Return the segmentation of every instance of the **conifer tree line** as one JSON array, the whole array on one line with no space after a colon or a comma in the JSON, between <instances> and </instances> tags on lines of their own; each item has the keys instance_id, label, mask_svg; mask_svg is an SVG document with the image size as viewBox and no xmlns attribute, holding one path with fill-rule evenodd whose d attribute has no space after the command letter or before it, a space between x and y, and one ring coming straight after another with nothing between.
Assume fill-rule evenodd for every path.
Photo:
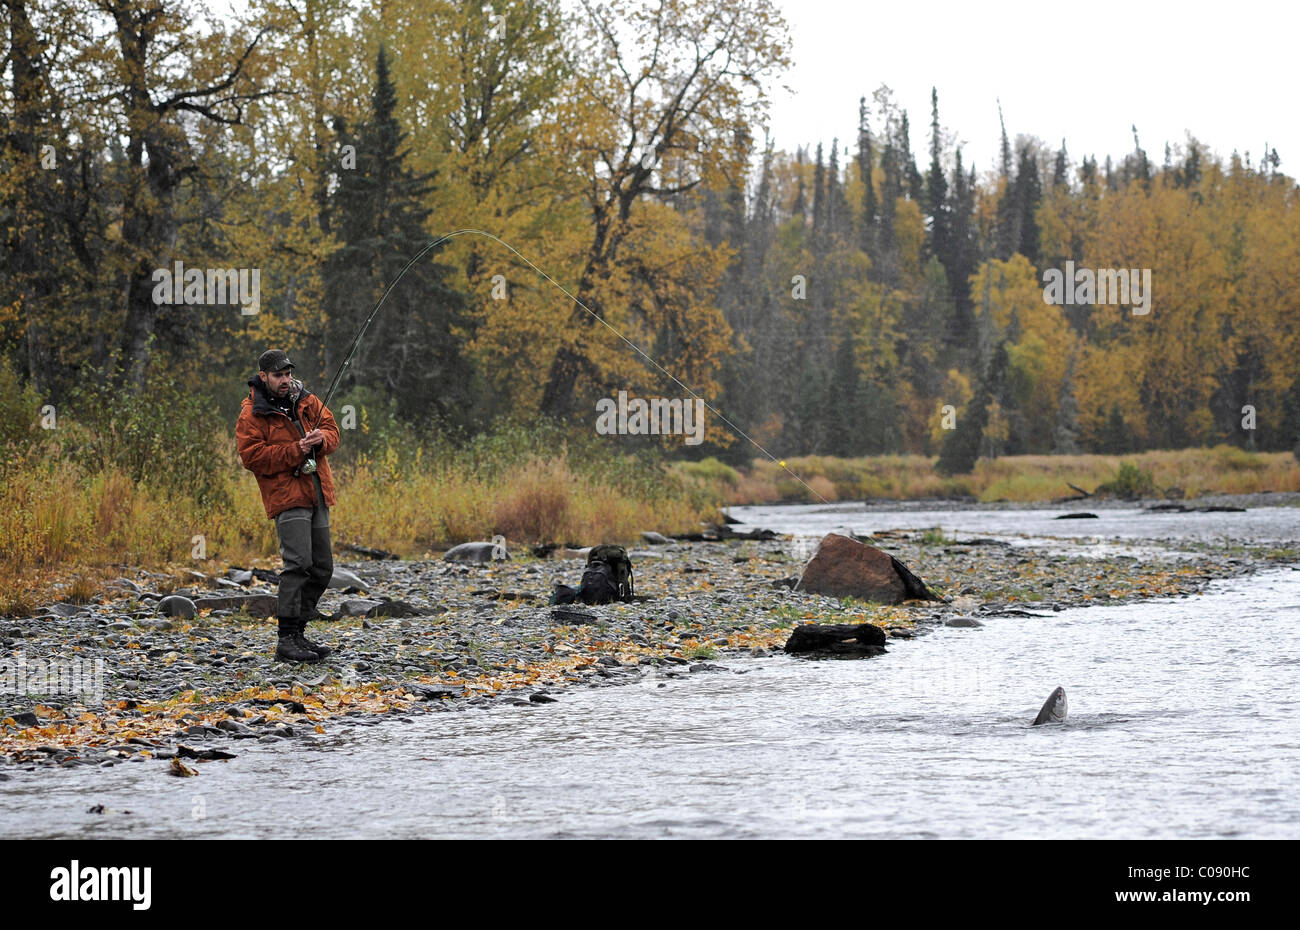
<instances>
[{"instance_id":1,"label":"conifer tree line","mask_svg":"<svg viewBox=\"0 0 1300 930\"><path fill-rule=\"evenodd\" d=\"M1294 362L1300 325L1300 234L1295 185L1273 149L1218 158L1193 137L1149 158L1135 127L1132 151L1098 160L1002 127L998 163L971 165L941 121L941 87L933 90L928 124L914 125L885 85L859 100L856 137L781 150L763 132L763 103L795 51L770 0L585 0L577 6L519 0L259 0L237 21L181 0L0 0L4 47L0 101L0 345L5 364L45 400L58 405L92 382L118 396L142 396L170 377L230 414L261 347L285 346L310 385L335 373L359 323L422 244L453 229L481 228L509 243L578 299L572 300L497 242L465 235L439 248L396 287L345 375L342 394L368 414L423 429L474 433L506 418L556 417L590 430L597 399L618 394L677 397L692 389L772 453L853 456L903 452L940 456L941 467L966 471L979 455L1125 451L1221 443L1282 450L1300 441L1300 372ZM1044 300L1044 271L1069 268L1151 270L1151 307ZM196 290L194 300L159 303L157 272L178 268L259 271L259 311ZM684 454L750 458L755 450L711 415L703 447L646 436ZM624 337L663 366L649 366Z\"/></svg>"}]
</instances>

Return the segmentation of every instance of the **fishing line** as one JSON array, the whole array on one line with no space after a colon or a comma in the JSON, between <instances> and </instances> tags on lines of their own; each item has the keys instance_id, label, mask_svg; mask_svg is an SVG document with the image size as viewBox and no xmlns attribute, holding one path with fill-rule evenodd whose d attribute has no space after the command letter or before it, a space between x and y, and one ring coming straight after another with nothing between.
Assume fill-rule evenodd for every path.
<instances>
[{"instance_id":1,"label":"fishing line","mask_svg":"<svg viewBox=\"0 0 1300 930\"><path fill-rule=\"evenodd\" d=\"M337 389L343 374L350 364L368 328L396 286L407 272L434 248L454 238L468 234L478 235L493 240L513 253L540 276L562 292L594 319L625 343L634 351L688 394L699 401L737 435L742 437L823 503L831 503L786 466L785 462L777 458L701 396L673 375L644 351L581 301L567 289L510 244L492 233L477 229L466 228L456 230L430 242L415 254L389 285L354 337L344 358L329 385L322 406L322 415Z\"/></svg>"}]
</instances>

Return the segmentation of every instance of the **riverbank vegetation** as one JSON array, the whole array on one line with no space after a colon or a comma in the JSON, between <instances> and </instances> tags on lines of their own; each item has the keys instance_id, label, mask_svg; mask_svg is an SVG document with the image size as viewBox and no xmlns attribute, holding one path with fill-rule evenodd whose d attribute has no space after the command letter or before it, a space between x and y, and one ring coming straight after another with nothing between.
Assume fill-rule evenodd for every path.
<instances>
[{"instance_id":1,"label":"riverbank vegetation","mask_svg":"<svg viewBox=\"0 0 1300 930\"><path fill-rule=\"evenodd\" d=\"M1221 445L1210 448L1141 452L1124 455L1021 455L979 460L969 475L942 475L937 456L889 455L846 459L827 456L789 458L784 464L756 459L749 470L736 469L715 459L680 465L681 471L714 490L716 498L729 505L855 500L965 499L986 502L1046 502L1080 496L1071 485L1104 499L1163 498L1177 500L1212 494L1252 494L1270 492L1300 492L1300 467L1291 453L1248 452L1233 446Z\"/></svg>"},{"instance_id":2,"label":"riverbank vegetation","mask_svg":"<svg viewBox=\"0 0 1300 930\"><path fill-rule=\"evenodd\" d=\"M160 384L149 397L168 396L173 416L157 417L147 404L122 406L110 413L80 417L74 407L51 428L10 429L10 440L0 448L0 614L10 613L61 583L61 596L75 595L74 584L105 575L111 565L209 570L216 564L254 564L277 554L274 527L265 514L254 478L238 461L231 429L218 424L209 429L201 401ZM347 558L338 546L348 542L378 547L405 557L418 557L467 540L504 536L511 551L539 542L634 541L640 531L688 532L719 516L714 488L673 468L653 451L627 455L587 432L574 434L544 421L529 425L503 425L491 433L462 440L379 427L344 433L344 445L331 461L338 502L330 518L337 558Z\"/></svg>"}]
</instances>

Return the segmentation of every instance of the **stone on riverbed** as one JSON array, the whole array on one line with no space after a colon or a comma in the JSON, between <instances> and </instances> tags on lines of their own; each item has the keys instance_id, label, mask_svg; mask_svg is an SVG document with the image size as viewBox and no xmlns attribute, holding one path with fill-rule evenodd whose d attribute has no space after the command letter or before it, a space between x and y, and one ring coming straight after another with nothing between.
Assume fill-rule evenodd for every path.
<instances>
[{"instance_id":1,"label":"stone on riverbed","mask_svg":"<svg viewBox=\"0 0 1300 930\"><path fill-rule=\"evenodd\" d=\"M172 595L164 598L158 603L157 608L164 616L173 617L180 617L184 619L191 619L197 616L197 609L196 602L187 597L176 595Z\"/></svg>"},{"instance_id":2,"label":"stone on riverbed","mask_svg":"<svg viewBox=\"0 0 1300 930\"><path fill-rule=\"evenodd\" d=\"M364 615L368 618L378 618L382 617L395 618L406 618L420 616L422 611L410 604L399 600L384 600L369 609Z\"/></svg>"},{"instance_id":3,"label":"stone on riverbed","mask_svg":"<svg viewBox=\"0 0 1300 930\"><path fill-rule=\"evenodd\" d=\"M277 615L278 597L272 594L253 594L251 595L237 595L206 597L197 599L193 604L199 609L243 611L252 617L264 618Z\"/></svg>"},{"instance_id":4,"label":"stone on riverbed","mask_svg":"<svg viewBox=\"0 0 1300 930\"><path fill-rule=\"evenodd\" d=\"M78 605L61 602L59 602L42 609L49 615L64 618L68 618L73 617L88 611L89 608L84 605Z\"/></svg>"},{"instance_id":5,"label":"stone on riverbed","mask_svg":"<svg viewBox=\"0 0 1300 930\"><path fill-rule=\"evenodd\" d=\"M361 590L369 589L370 585L358 575L344 568L335 567L328 585L329 588L342 589L355 588Z\"/></svg>"},{"instance_id":6,"label":"stone on riverbed","mask_svg":"<svg viewBox=\"0 0 1300 930\"><path fill-rule=\"evenodd\" d=\"M370 610L379 606L383 601L357 598L343 601L335 619L340 619L348 617L365 617Z\"/></svg>"},{"instance_id":7,"label":"stone on riverbed","mask_svg":"<svg viewBox=\"0 0 1300 930\"><path fill-rule=\"evenodd\" d=\"M485 563L496 560L501 561L510 559L509 555L504 546L488 542L468 542L456 546L446 552L443 557L443 561Z\"/></svg>"},{"instance_id":8,"label":"stone on riverbed","mask_svg":"<svg viewBox=\"0 0 1300 930\"><path fill-rule=\"evenodd\" d=\"M786 653L817 653L840 656L874 656L885 652L886 635L883 629L872 624L823 624L809 623L795 628L785 646Z\"/></svg>"},{"instance_id":9,"label":"stone on riverbed","mask_svg":"<svg viewBox=\"0 0 1300 930\"><path fill-rule=\"evenodd\" d=\"M672 544L672 540L657 532L651 531L644 531L640 534L643 540L652 545L668 545Z\"/></svg>"},{"instance_id":10,"label":"stone on riverbed","mask_svg":"<svg viewBox=\"0 0 1300 930\"><path fill-rule=\"evenodd\" d=\"M838 534L828 534L820 542L815 554L805 567L794 590L837 597L852 597L889 604L897 604L909 599L940 600L922 581L897 559L881 550Z\"/></svg>"}]
</instances>

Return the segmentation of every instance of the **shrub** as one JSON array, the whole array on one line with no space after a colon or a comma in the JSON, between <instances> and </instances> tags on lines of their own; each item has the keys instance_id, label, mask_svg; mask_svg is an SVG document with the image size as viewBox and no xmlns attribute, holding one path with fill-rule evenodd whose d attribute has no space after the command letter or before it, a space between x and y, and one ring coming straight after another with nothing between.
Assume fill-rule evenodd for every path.
<instances>
[{"instance_id":1,"label":"shrub","mask_svg":"<svg viewBox=\"0 0 1300 930\"><path fill-rule=\"evenodd\" d=\"M1122 462L1113 478L1098 487L1096 493L1100 495L1110 495L1128 500L1154 495L1156 489L1152 473L1142 469L1132 462Z\"/></svg>"}]
</instances>

